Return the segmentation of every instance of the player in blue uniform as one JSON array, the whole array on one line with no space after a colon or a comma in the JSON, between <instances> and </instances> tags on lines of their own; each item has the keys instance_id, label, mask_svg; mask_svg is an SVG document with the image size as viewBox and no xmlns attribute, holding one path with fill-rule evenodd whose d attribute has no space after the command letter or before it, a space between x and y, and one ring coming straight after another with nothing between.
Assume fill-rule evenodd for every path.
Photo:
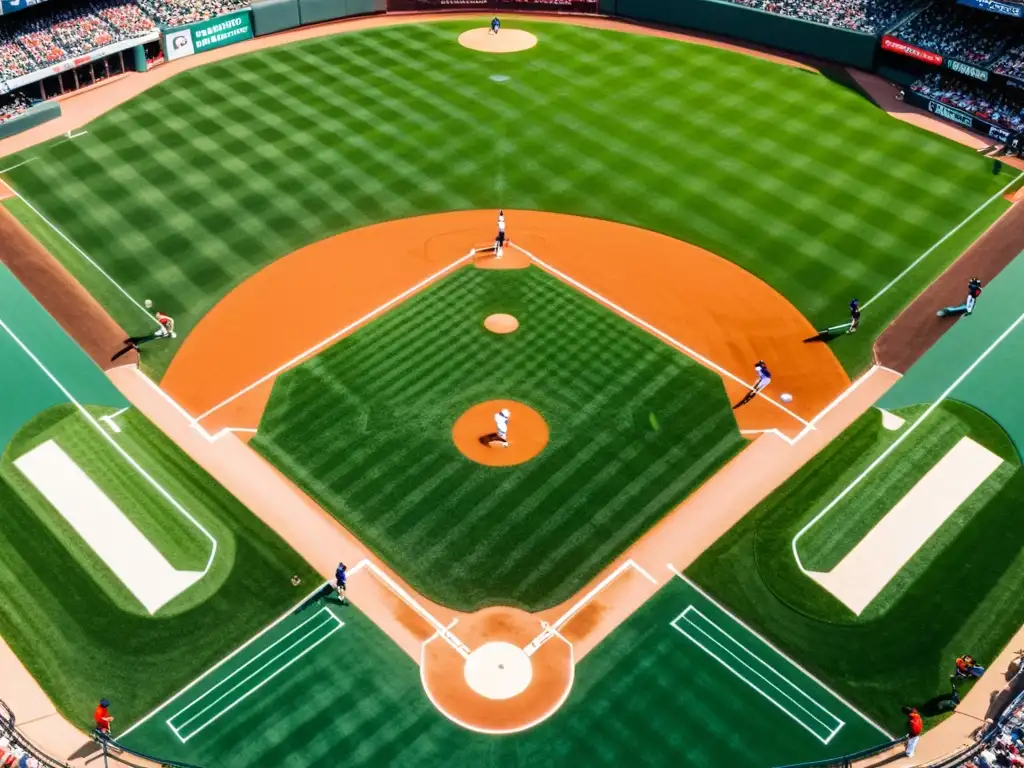
<instances>
[{"instance_id":1,"label":"player in blue uniform","mask_svg":"<svg viewBox=\"0 0 1024 768\"><path fill-rule=\"evenodd\" d=\"M758 360L754 367L757 378L751 389L740 402L735 405L734 409L739 407L749 402L771 382L771 373L763 360Z\"/></svg>"},{"instance_id":2,"label":"player in blue uniform","mask_svg":"<svg viewBox=\"0 0 1024 768\"><path fill-rule=\"evenodd\" d=\"M500 25L501 27L500 21L497 17L493 17L492 21L490 26L492 34L498 34L500 30Z\"/></svg>"},{"instance_id":3,"label":"player in blue uniform","mask_svg":"<svg viewBox=\"0 0 1024 768\"><path fill-rule=\"evenodd\" d=\"M348 603L346 595L347 583L347 567L342 561L337 567L335 576L336 580L336 590L340 598L343 605L347 605Z\"/></svg>"},{"instance_id":4,"label":"player in blue uniform","mask_svg":"<svg viewBox=\"0 0 1024 768\"><path fill-rule=\"evenodd\" d=\"M968 288L968 293L964 304L955 307L951 306L943 308L937 312L938 317L942 317L953 314L965 314L969 315L973 313L977 298L982 294L982 281L975 276L969 281Z\"/></svg>"},{"instance_id":5,"label":"player in blue uniform","mask_svg":"<svg viewBox=\"0 0 1024 768\"><path fill-rule=\"evenodd\" d=\"M861 312L858 299L854 298L849 304L851 321L846 332L851 333L856 332L859 326Z\"/></svg>"}]
</instances>

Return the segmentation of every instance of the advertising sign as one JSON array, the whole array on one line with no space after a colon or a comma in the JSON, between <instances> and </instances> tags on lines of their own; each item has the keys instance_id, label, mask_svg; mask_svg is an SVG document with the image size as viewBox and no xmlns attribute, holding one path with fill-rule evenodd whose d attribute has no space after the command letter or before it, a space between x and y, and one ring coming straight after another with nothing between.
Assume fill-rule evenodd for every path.
<instances>
[{"instance_id":1,"label":"advertising sign","mask_svg":"<svg viewBox=\"0 0 1024 768\"><path fill-rule=\"evenodd\" d=\"M164 50L166 59L170 61L253 38L250 10L243 10L187 26L168 30L164 34Z\"/></svg>"},{"instance_id":2,"label":"advertising sign","mask_svg":"<svg viewBox=\"0 0 1024 768\"><path fill-rule=\"evenodd\" d=\"M937 66L941 66L943 62L943 57L936 53L923 49L917 47L891 36L883 35L881 46L883 50L889 51Z\"/></svg>"},{"instance_id":3,"label":"advertising sign","mask_svg":"<svg viewBox=\"0 0 1024 768\"><path fill-rule=\"evenodd\" d=\"M953 59L946 59L945 64L948 69L962 75L984 82L988 82L990 74L988 70Z\"/></svg>"},{"instance_id":4,"label":"advertising sign","mask_svg":"<svg viewBox=\"0 0 1024 768\"><path fill-rule=\"evenodd\" d=\"M19 11L35 5L43 1L44 0L0 0L0 14L7 14Z\"/></svg>"},{"instance_id":5,"label":"advertising sign","mask_svg":"<svg viewBox=\"0 0 1024 768\"><path fill-rule=\"evenodd\" d=\"M999 14L1020 18L1024 18L1024 4L1005 2L1001 2L998 0L957 0L960 4Z\"/></svg>"},{"instance_id":6,"label":"advertising sign","mask_svg":"<svg viewBox=\"0 0 1024 768\"><path fill-rule=\"evenodd\" d=\"M1011 131L956 108L930 99L908 89L905 93L905 99L907 103L924 108L936 116L967 128L1000 142L1007 142L1012 135Z\"/></svg>"}]
</instances>

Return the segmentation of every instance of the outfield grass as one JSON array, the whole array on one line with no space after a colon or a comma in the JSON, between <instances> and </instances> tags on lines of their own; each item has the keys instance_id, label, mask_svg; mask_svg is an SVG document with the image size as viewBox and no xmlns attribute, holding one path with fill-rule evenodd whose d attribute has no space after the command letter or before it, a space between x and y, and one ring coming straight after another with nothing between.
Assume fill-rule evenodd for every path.
<instances>
[{"instance_id":1,"label":"outfield grass","mask_svg":"<svg viewBox=\"0 0 1024 768\"><path fill-rule=\"evenodd\" d=\"M869 713L897 732L904 718L899 706L910 703L935 716L934 697L948 696L952 662L960 653L970 653L984 663L995 656L1024 621L1019 595L1024 587L1024 534L1016 519L1024 500L1024 474L1012 443L1002 429L978 410L947 400L840 506L823 519L800 541L800 552L816 567L828 567L844 554L938 457L962 435L970 436L1007 462L949 519L859 617L799 570L791 552L792 537L898 436L882 427L877 410L866 414L724 536L688 569L688 574ZM919 407L898 412L911 418L924 410Z\"/></svg>"},{"instance_id":2,"label":"outfield grass","mask_svg":"<svg viewBox=\"0 0 1024 768\"><path fill-rule=\"evenodd\" d=\"M269 458L419 590L437 602L466 611L497 603L535 610L564 601L744 446L720 377L537 268L507 271L464 268L278 379L252 446ZM451 439L452 424L469 406L499 397L522 401L543 415L550 429L550 441L540 456L516 467L488 468L463 457ZM522 324L514 334L498 335L483 329L483 318L494 312L511 312ZM509 436L515 440L514 411Z\"/></svg>"},{"instance_id":3,"label":"outfield grass","mask_svg":"<svg viewBox=\"0 0 1024 768\"><path fill-rule=\"evenodd\" d=\"M14 186L70 235L136 298L151 298L187 331L233 286L273 260L303 245L353 227L429 212L478 208L540 209L616 220L655 230L707 248L757 274L791 300L817 326L842 322L850 297L865 301L1009 180L970 150L890 118L862 97L820 75L725 51L663 39L540 22L516 23L538 34L541 43L530 51L501 57L465 50L454 42L459 32L482 22L462 21L384 28L308 41L244 56L181 74L89 125L89 134L29 151L37 159L9 173ZM959 237L931 255L863 316L862 333L833 347L849 372L869 364L871 340L958 252ZM145 317L62 245L57 253L130 332L147 324ZM162 371L177 347L172 343L153 350L148 362ZM963 233L964 241L1006 206L998 200ZM32 227L32 214L12 206Z\"/></svg>"},{"instance_id":4,"label":"outfield grass","mask_svg":"<svg viewBox=\"0 0 1024 768\"><path fill-rule=\"evenodd\" d=\"M216 689L217 682L265 650L259 664L283 650L273 640L323 610L323 602L301 609L287 625L265 637L126 736L128 746L193 764L231 768L256 765L307 768L314 766L447 766L473 768L512 768L569 762L589 766L653 766L686 765L768 767L837 755L885 742L885 736L749 635L683 581L674 579L577 666L573 690L562 708L549 720L523 733L498 737L473 733L453 725L434 709L423 693L417 666L356 608L326 604L346 624L328 639L203 730L197 730L250 686L227 691L238 676ZM772 670L782 671L798 688L785 688L792 701L779 696L789 715L671 626L670 622L689 606L696 607L732 637L770 666L758 669L775 680ZM813 723L795 701L817 712L800 694L801 690L845 722L827 746L793 720L793 715ZM182 724L204 704L188 706L212 689L211 708L189 723L184 744L167 728L166 719Z\"/></svg>"},{"instance_id":5,"label":"outfield grass","mask_svg":"<svg viewBox=\"0 0 1024 768\"><path fill-rule=\"evenodd\" d=\"M0 633L58 707L74 723L88 728L93 707L101 696L109 697L120 723L136 719L284 610L319 580L310 567L137 412L132 411L117 417L122 430L116 441L218 538L218 556L206 578L151 617L16 469L12 462L37 443L53 438L178 567L204 565L210 546L146 486L71 405L49 409L25 425L7 447L0 464L0 503L4 521L0 533ZM297 590L288 582L293 573L301 576L305 583Z\"/></svg>"}]
</instances>

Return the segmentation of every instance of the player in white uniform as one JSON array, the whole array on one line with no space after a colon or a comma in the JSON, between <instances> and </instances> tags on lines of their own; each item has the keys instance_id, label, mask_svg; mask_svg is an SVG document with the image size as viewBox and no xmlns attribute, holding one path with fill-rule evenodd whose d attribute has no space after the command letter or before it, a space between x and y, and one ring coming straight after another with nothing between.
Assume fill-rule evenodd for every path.
<instances>
[{"instance_id":1,"label":"player in white uniform","mask_svg":"<svg viewBox=\"0 0 1024 768\"><path fill-rule=\"evenodd\" d=\"M757 379L748 393L743 398L740 402L733 406L734 410L749 402L761 391L771 383L771 374L766 364L763 360L758 360L754 366Z\"/></svg>"},{"instance_id":2,"label":"player in white uniform","mask_svg":"<svg viewBox=\"0 0 1024 768\"><path fill-rule=\"evenodd\" d=\"M503 254L503 248L505 241L505 219L503 210L499 210L498 217L498 232L495 241L495 246L494 246L496 258L501 258Z\"/></svg>"},{"instance_id":3,"label":"player in white uniform","mask_svg":"<svg viewBox=\"0 0 1024 768\"><path fill-rule=\"evenodd\" d=\"M502 447L507 447L509 443L507 435L508 425L510 418L510 410L505 408L494 415L494 419L496 426L497 443Z\"/></svg>"}]
</instances>

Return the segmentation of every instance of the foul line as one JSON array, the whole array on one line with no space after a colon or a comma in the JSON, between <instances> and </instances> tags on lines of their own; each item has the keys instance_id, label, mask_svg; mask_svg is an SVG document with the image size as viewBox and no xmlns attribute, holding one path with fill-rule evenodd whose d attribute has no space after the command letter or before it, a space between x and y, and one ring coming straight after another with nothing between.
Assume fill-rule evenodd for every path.
<instances>
[{"instance_id":1,"label":"foul line","mask_svg":"<svg viewBox=\"0 0 1024 768\"><path fill-rule=\"evenodd\" d=\"M1024 320L1024 312L997 337L950 385L898 438L859 475L852 481L821 511L796 533L791 542L792 553L799 568L804 574L810 574L802 562L797 549L798 540L840 502L913 433L919 425L941 405L950 395L1005 338L1011 334Z\"/></svg>"},{"instance_id":2,"label":"foul line","mask_svg":"<svg viewBox=\"0 0 1024 768\"><path fill-rule=\"evenodd\" d=\"M147 722L192 688L292 615L324 590L325 586L329 586L328 582L322 582L317 587L255 635L186 685L120 734L118 738L123 738Z\"/></svg>"},{"instance_id":3,"label":"foul line","mask_svg":"<svg viewBox=\"0 0 1024 768\"><path fill-rule=\"evenodd\" d=\"M742 680L824 744L828 744L843 727L845 722L771 665L745 646L697 608L691 604L670 623L672 627ZM693 631L703 636L708 643L712 643L766 685L807 715L810 720L827 730L827 735L823 736L817 732L813 726L805 721L770 693L764 690L743 672L680 626L680 621L685 621ZM730 648L720 639L715 638L707 628L702 627L689 616L692 612L730 641L740 650L799 694L826 716L835 721L834 728L827 722L749 662L743 659L737 651Z\"/></svg>"},{"instance_id":4,"label":"foul line","mask_svg":"<svg viewBox=\"0 0 1024 768\"><path fill-rule=\"evenodd\" d=\"M892 735L853 705L837 692L795 661L791 657L733 613L670 563L666 567L685 583L696 591L713 605L776 653L783 658L839 701L891 741L895 739Z\"/></svg>"},{"instance_id":5,"label":"foul line","mask_svg":"<svg viewBox=\"0 0 1024 768\"><path fill-rule=\"evenodd\" d=\"M459 267L472 257L472 253L468 253L395 297L377 307L353 322L312 346L290 360L224 400L193 419L197 423L221 408L292 367L298 364L314 353L327 346L412 295L439 278Z\"/></svg>"},{"instance_id":6,"label":"foul line","mask_svg":"<svg viewBox=\"0 0 1024 768\"><path fill-rule=\"evenodd\" d=\"M104 438L133 469L184 517L192 523L212 544L210 555L202 572L204 576L209 572L217 552L218 543L215 537L164 488L132 458L89 412L10 328L1 318L0 326L77 409L94 429Z\"/></svg>"},{"instance_id":7,"label":"foul line","mask_svg":"<svg viewBox=\"0 0 1024 768\"><path fill-rule=\"evenodd\" d=\"M153 322L157 327L161 327L152 314L132 296L108 273L82 249L51 221L46 217L21 194L13 186L8 183L9 187L16 197L20 200L31 210L60 237L70 245L75 251L98 271L123 295Z\"/></svg>"},{"instance_id":8,"label":"foul line","mask_svg":"<svg viewBox=\"0 0 1024 768\"><path fill-rule=\"evenodd\" d=\"M595 597L623 573L626 569L631 567L657 586L658 582L651 574L631 559L627 559L590 590L553 623L541 622L542 631L522 649L527 656L532 656L549 640L556 635L560 637L559 630L567 623Z\"/></svg>"},{"instance_id":9,"label":"foul line","mask_svg":"<svg viewBox=\"0 0 1024 768\"><path fill-rule=\"evenodd\" d=\"M1024 171L982 204L957 225L936 242L865 303L860 307L863 311L875 301L880 298L899 282L925 259L996 200L1000 198L1008 189L1024 177Z\"/></svg>"},{"instance_id":10,"label":"foul line","mask_svg":"<svg viewBox=\"0 0 1024 768\"><path fill-rule=\"evenodd\" d=\"M444 625L416 600L390 576L374 563L367 559L363 559L347 571L350 576L355 574L366 567L385 584L384 585L410 607L434 629L435 635L441 637L447 642L464 658L468 658L470 651L469 647L450 631L455 622L447 626Z\"/></svg>"},{"instance_id":11,"label":"foul line","mask_svg":"<svg viewBox=\"0 0 1024 768\"><path fill-rule=\"evenodd\" d=\"M534 262L537 266L576 288L587 295L680 350L686 355L719 374L749 389L754 386L726 369L632 313L571 277L543 261L525 249L509 241L508 245L520 251ZM807 427L808 422L772 398L759 391L757 395Z\"/></svg>"}]
</instances>

